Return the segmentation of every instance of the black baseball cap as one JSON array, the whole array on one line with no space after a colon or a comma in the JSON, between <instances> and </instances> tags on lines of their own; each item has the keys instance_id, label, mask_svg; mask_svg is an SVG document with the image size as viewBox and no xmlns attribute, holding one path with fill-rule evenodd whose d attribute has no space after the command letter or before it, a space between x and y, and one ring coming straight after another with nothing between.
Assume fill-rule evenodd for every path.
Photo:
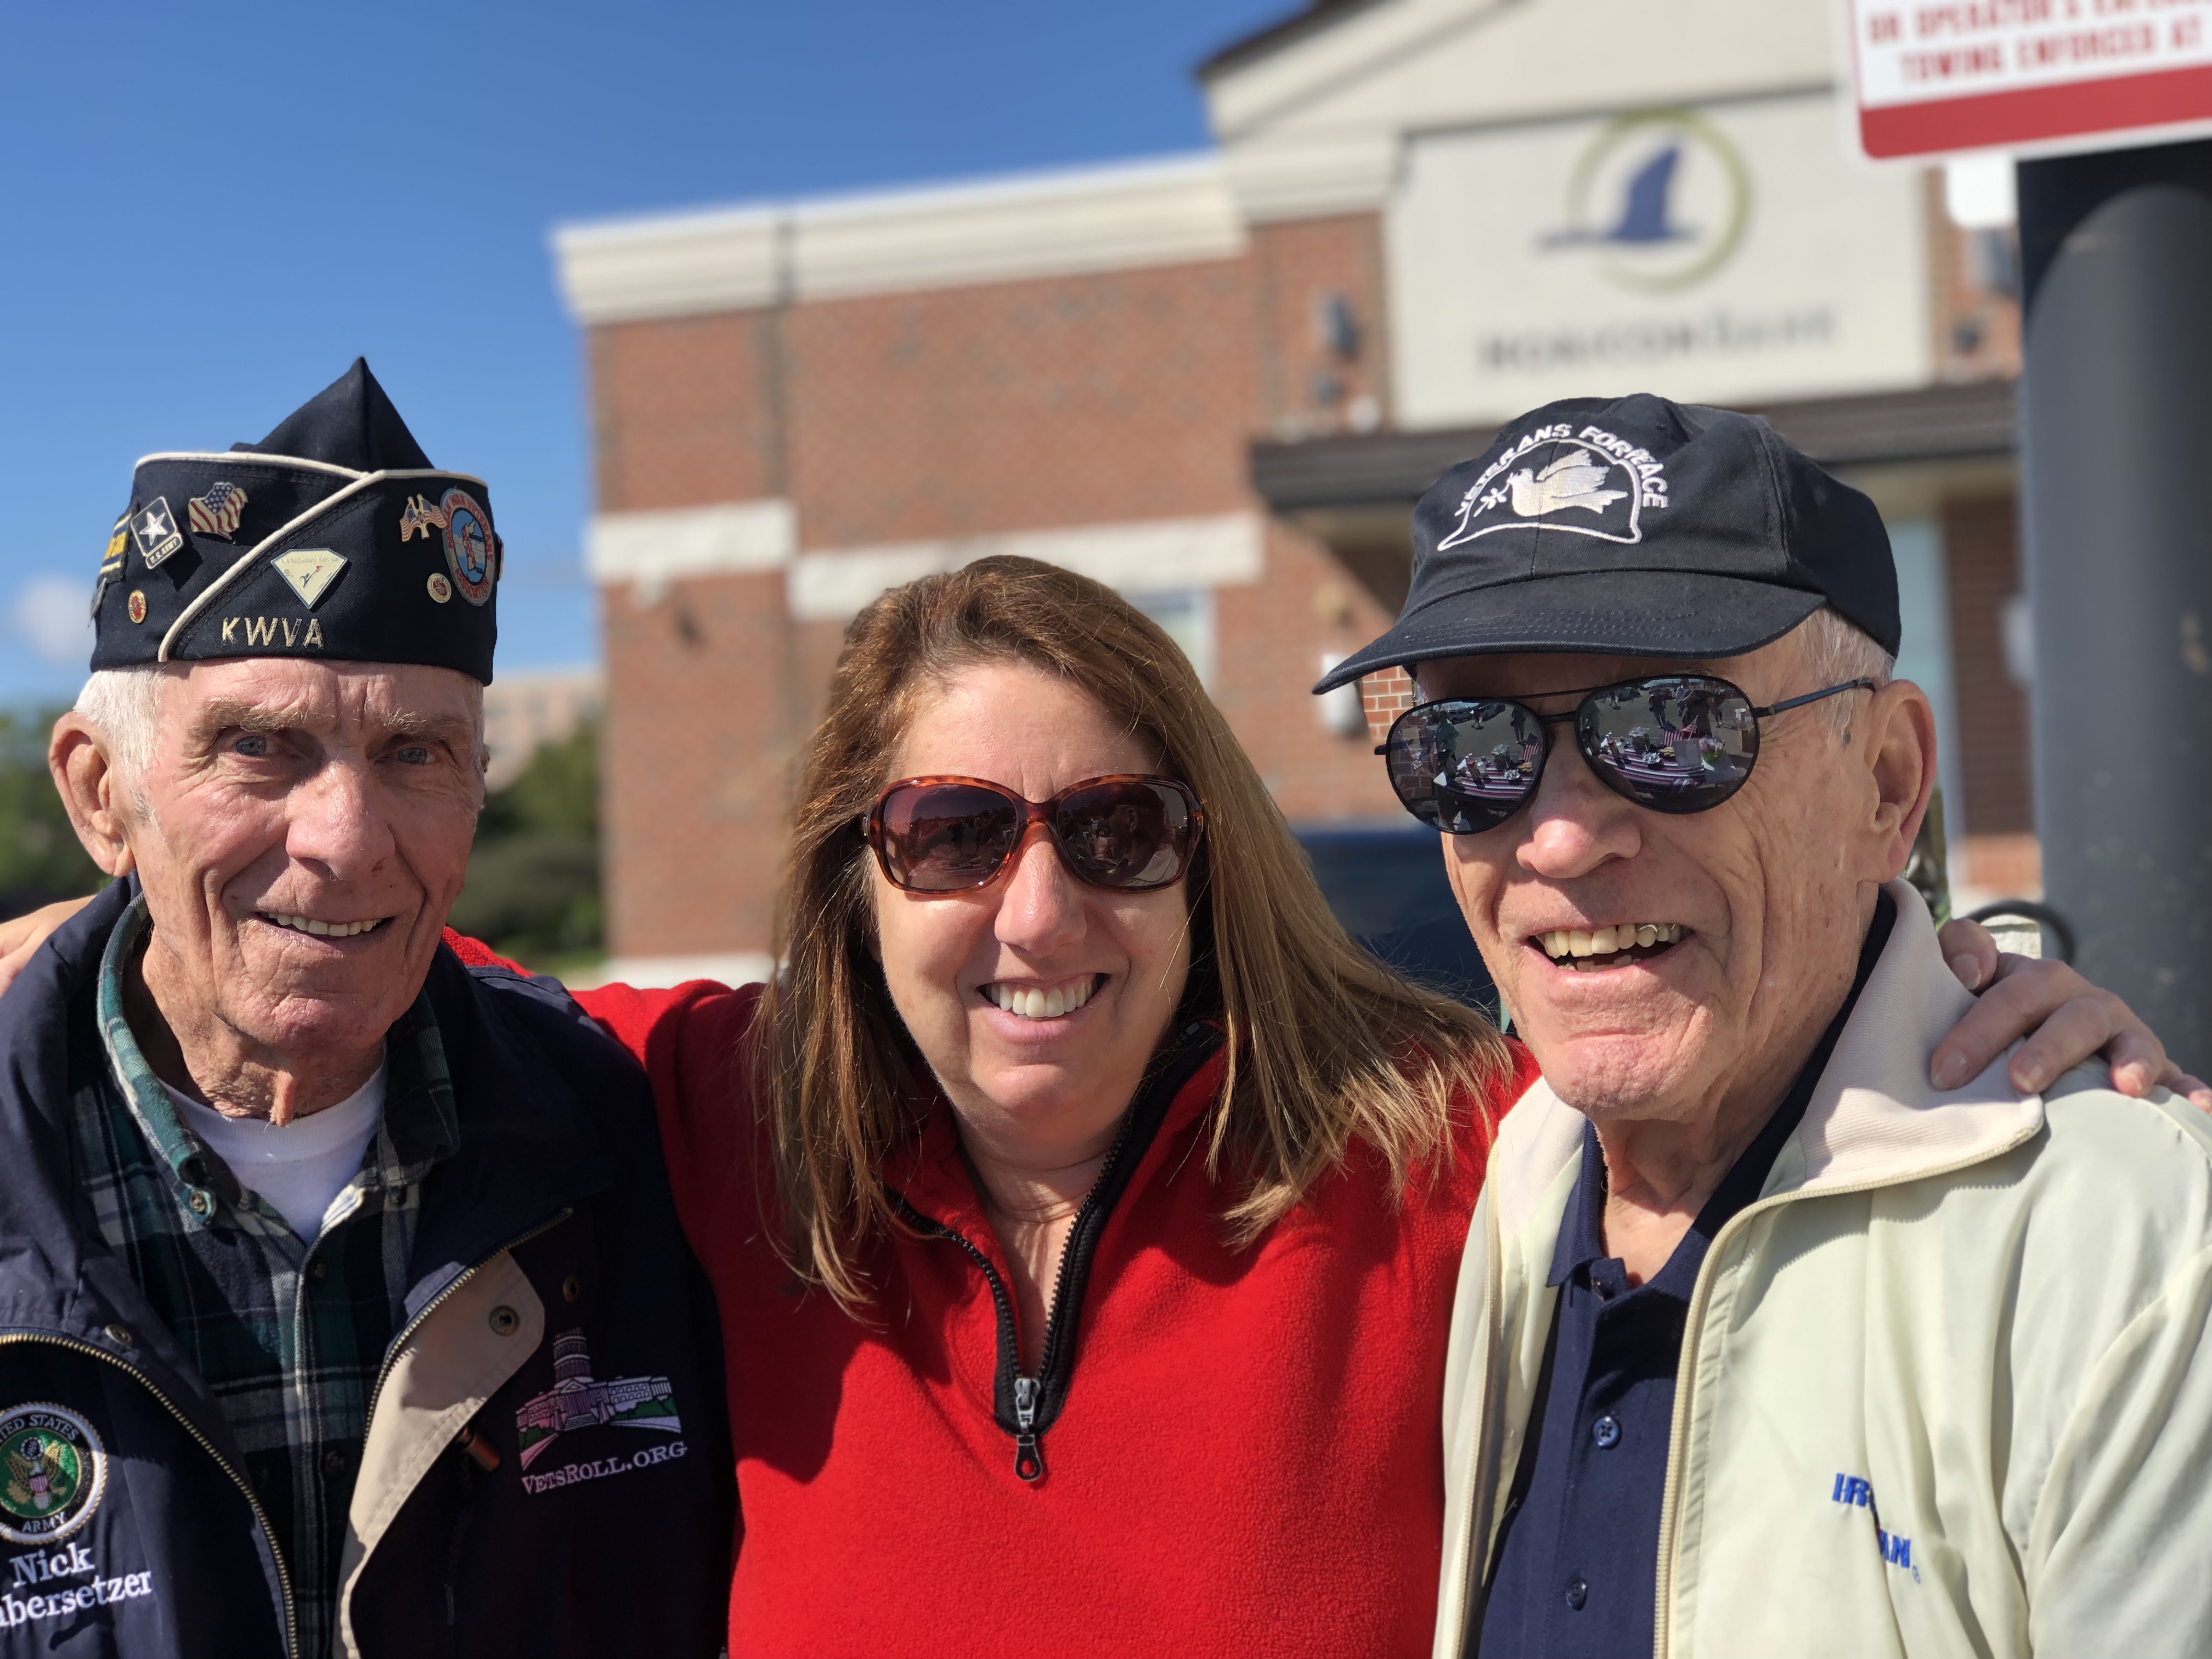
<instances>
[{"instance_id":1,"label":"black baseball cap","mask_svg":"<svg viewBox=\"0 0 2212 1659\"><path fill-rule=\"evenodd\" d=\"M1452 657L1510 653L1580 653L1706 659L1737 655L1779 638L1826 604L1895 655L1900 635L1898 590L1888 535L1871 500L1826 472L1756 416L1641 395L1556 401L1509 422L1483 456L1448 471L1413 509L1414 568L1408 598L1389 631L1331 670L1314 689L1318 694L1383 668Z\"/></svg>"}]
</instances>

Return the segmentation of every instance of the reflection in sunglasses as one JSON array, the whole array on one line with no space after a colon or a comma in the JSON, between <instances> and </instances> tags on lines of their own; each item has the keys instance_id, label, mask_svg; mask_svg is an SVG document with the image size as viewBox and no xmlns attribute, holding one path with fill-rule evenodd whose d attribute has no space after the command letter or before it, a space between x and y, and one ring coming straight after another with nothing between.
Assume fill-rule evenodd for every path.
<instances>
[{"instance_id":1,"label":"reflection in sunglasses","mask_svg":"<svg viewBox=\"0 0 2212 1659\"><path fill-rule=\"evenodd\" d=\"M1656 811L1680 813L1702 811L1728 800L1750 775L1759 751L1759 719L1874 684L1862 678L1757 708L1740 689L1715 677L1671 675L1584 691L1552 694L1580 698L1571 714L1544 714L1510 699L1444 699L1401 714L1381 752L1387 757L1393 788L1410 812L1425 823L1453 834L1478 834L1512 817L1534 793L1547 754L1547 727L1571 719L1577 747L1596 776L1617 794Z\"/></svg>"},{"instance_id":2,"label":"reflection in sunglasses","mask_svg":"<svg viewBox=\"0 0 2212 1659\"><path fill-rule=\"evenodd\" d=\"M1000 786L975 780L915 779L886 788L863 823L885 878L908 890L947 892L981 887L996 879L1031 823L1044 824L1065 867L1088 884L1116 890L1146 890L1170 885L1182 878L1203 829L1203 815L1186 787L1173 780L1133 776L1087 780L1044 803L1030 802Z\"/></svg>"}]
</instances>

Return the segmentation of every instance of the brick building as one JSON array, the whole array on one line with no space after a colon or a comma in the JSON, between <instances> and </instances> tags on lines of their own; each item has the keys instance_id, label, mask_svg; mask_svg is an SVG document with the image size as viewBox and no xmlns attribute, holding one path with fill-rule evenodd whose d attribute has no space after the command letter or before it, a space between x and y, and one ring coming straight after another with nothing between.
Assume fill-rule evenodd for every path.
<instances>
[{"instance_id":1,"label":"brick building","mask_svg":"<svg viewBox=\"0 0 2212 1659\"><path fill-rule=\"evenodd\" d=\"M1398 812L1369 749L1403 681L1317 702L1306 690L1321 669L1387 625L1409 580L1407 509L1438 472L1482 449L1498 421L1555 396L1641 389L1752 409L1876 496L1896 539L1908 616L1904 671L1930 687L1944 729L1946 795L1971 886L2033 885L2014 502L2017 323L2008 232L1954 224L1940 173L1875 169L1847 158L1847 106L1822 0L1324 0L1200 68L1218 147L1198 157L565 228L554 239L561 284L587 340L599 509L587 539L605 621L607 898L616 966L637 979L760 971L790 758L812 721L845 620L888 585L997 551L1024 552L1094 574L1139 602L1179 639L1293 822L1389 821Z\"/></svg>"}]
</instances>

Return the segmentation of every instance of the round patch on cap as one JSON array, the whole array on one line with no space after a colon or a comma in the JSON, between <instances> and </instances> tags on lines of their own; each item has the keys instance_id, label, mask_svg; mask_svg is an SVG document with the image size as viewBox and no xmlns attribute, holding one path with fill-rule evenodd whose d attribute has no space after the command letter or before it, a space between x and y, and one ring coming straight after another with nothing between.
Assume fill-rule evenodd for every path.
<instances>
[{"instance_id":1,"label":"round patch on cap","mask_svg":"<svg viewBox=\"0 0 2212 1659\"><path fill-rule=\"evenodd\" d=\"M489 601L493 590L493 534L487 513L466 491L453 488L446 491L440 504L447 519L442 532L448 566L459 592L471 605L480 606Z\"/></svg>"},{"instance_id":2,"label":"round patch on cap","mask_svg":"<svg viewBox=\"0 0 2212 1659\"><path fill-rule=\"evenodd\" d=\"M428 577L427 587L429 597L435 602L441 605L449 602L453 596L453 583L444 573L433 573Z\"/></svg>"},{"instance_id":3,"label":"round patch on cap","mask_svg":"<svg viewBox=\"0 0 2212 1659\"><path fill-rule=\"evenodd\" d=\"M46 1546L76 1531L89 1519L100 1500L106 1476L106 1453L95 1431L83 1418L58 1405L37 1401L0 1412L0 1538L19 1545Z\"/></svg>"},{"instance_id":4,"label":"round patch on cap","mask_svg":"<svg viewBox=\"0 0 2212 1659\"><path fill-rule=\"evenodd\" d=\"M133 591L128 595L127 610L130 619L133 624L143 623L148 613L147 601L143 591Z\"/></svg>"}]
</instances>

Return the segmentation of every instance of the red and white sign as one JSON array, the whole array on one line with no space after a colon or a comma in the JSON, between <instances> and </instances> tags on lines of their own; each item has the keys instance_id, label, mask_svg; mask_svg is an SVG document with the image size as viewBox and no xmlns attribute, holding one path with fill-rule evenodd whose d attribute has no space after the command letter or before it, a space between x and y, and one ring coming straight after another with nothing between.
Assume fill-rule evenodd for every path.
<instances>
[{"instance_id":1,"label":"red and white sign","mask_svg":"<svg viewBox=\"0 0 2212 1659\"><path fill-rule=\"evenodd\" d=\"M2061 149L2149 129L2212 128L2212 0L1848 0L1856 58L1862 145L1873 158L1920 156L1983 149Z\"/></svg>"}]
</instances>

